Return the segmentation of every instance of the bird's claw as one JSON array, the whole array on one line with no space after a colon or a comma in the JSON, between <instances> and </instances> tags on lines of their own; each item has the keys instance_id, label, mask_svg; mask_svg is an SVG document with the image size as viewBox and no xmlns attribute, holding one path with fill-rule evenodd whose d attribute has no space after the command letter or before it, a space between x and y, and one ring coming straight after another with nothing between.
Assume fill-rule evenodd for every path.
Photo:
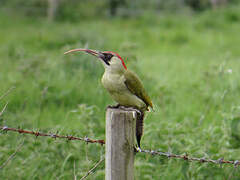
<instances>
[{"instance_id":1,"label":"bird's claw","mask_svg":"<svg viewBox=\"0 0 240 180\"><path fill-rule=\"evenodd\" d=\"M120 104L116 104L118 105L108 105L107 108L110 108L115 109L120 107Z\"/></svg>"},{"instance_id":2,"label":"bird's claw","mask_svg":"<svg viewBox=\"0 0 240 180\"><path fill-rule=\"evenodd\" d=\"M142 113L139 109L132 107L128 107L119 105L119 107L117 108L124 110L131 111L135 111L140 114Z\"/></svg>"},{"instance_id":3,"label":"bird's claw","mask_svg":"<svg viewBox=\"0 0 240 180\"><path fill-rule=\"evenodd\" d=\"M143 113L138 109L133 107L123 106L119 104L115 105L108 105L107 108L117 109L117 108L128 111L135 111L140 114Z\"/></svg>"}]
</instances>

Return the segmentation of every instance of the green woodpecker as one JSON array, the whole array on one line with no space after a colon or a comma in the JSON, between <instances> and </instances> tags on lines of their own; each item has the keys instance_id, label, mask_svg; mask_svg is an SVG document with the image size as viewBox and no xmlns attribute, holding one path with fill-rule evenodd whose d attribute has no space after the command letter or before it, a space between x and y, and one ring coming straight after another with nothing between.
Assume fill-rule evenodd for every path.
<instances>
[{"instance_id":1,"label":"green woodpecker","mask_svg":"<svg viewBox=\"0 0 240 180\"><path fill-rule=\"evenodd\" d=\"M111 96L118 104L116 107L122 106L137 109L136 135L137 143L140 149L140 142L143 132L143 126L144 112L148 110L148 107L154 108L153 107L151 100L147 94L139 78L132 72L128 70L123 60L120 55L114 52L110 51L104 51L102 52L94 50L88 49L75 49L67 51L63 54L66 54L78 51L82 51L92 55L98 58L102 63L105 69L105 71L102 78L102 82L103 86L107 89Z\"/></svg>"}]
</instances>

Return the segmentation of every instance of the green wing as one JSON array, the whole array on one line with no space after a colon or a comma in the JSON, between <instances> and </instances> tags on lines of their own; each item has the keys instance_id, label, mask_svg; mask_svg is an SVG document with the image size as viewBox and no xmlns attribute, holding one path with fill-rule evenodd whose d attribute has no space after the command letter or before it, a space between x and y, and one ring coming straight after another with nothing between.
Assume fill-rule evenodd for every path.
<instances>
[{"instance_id":1,"label":"green wing","mask_svg":"<svg viewBox=\"0 0 240 180\"><path fill-rule=\"evenodd\" d=\"M134 73L128 70L126 70L125 73L125 83L128 89L134 94L138 97L145 102L146 105L151 107L152 109L153 107L153 106L150 98L146 92L141 81L140 80Z\"/></svg>"}]
</instances>

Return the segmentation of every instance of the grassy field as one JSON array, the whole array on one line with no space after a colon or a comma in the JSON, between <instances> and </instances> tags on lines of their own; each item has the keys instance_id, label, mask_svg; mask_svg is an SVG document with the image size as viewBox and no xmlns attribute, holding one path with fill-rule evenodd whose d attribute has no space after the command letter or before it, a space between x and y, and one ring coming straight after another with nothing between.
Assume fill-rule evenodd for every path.
<instances>
[{"instance_id":1,"label":"grassy field","mask_svg":"<svg viewBox=\"0 0 240 180\"><path fill-rule=\"evenodd\" d=\"M102 86L100 81L103 70L102 64L94 58L85 54L63 55L64 51L74 48L88 47L92 49L116 51L123 56L129 69L134 70L141 78L154 103L156 112L148 113L145 122L145 132L142 142L143 149L153 149L180 154L187 153L192 156L216 159L223 157L227 160L233 160L240 159L240 78L239 74L240 64L240 34L240 5L232 8L205 12L201 14L147 14L137 18L93 19L87 20L81 19L76 23L62 22L49 23L44 19L26 18L0 13L0 95L7 91L12 86L16 87L9 95L0 101L0 110L9 101L8 107L0 119L0 125L6 125L10 127L20 127L31 130L39 130L45 132L59 132L59 134L69 134L81 137L86 136L97 139L104 139L105 129L105 106L114 103ZM20 143L24 140L24 145L16 155L0 172L1 179L74 179L74 174L79 178L84 176L87 172L104 154L104 146L79 142L68 142L40 137L36 138L10 132L6 133L0 132L0 165L6 161ZM135 180L166 179L239 179L240 175L239 168L235 169L230 165L219 166L210 164L190 163L184 161L141 154L137 154L135 160ZM89 179L104 179L104 164L103 162Z\"/></svg>"}]
</instances>

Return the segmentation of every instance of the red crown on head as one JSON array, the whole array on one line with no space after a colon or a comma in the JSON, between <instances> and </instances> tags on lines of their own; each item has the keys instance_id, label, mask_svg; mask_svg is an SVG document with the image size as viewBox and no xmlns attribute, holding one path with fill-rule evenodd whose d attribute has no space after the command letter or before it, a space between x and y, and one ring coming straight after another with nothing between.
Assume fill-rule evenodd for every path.
<instances>
[{"instance_id":1,"label":"red crown on head","mask_svg":"<svg viewBox=\"0 0 240 180\"><path fill-rule=\"evenodd\" d=\"M109 53L116 56L122 61L122 65L123 65L126 70L127 68L125 64L124 61L119 54L111 51L105 51L102 53Z\"/></svg>"}]
</instances>

